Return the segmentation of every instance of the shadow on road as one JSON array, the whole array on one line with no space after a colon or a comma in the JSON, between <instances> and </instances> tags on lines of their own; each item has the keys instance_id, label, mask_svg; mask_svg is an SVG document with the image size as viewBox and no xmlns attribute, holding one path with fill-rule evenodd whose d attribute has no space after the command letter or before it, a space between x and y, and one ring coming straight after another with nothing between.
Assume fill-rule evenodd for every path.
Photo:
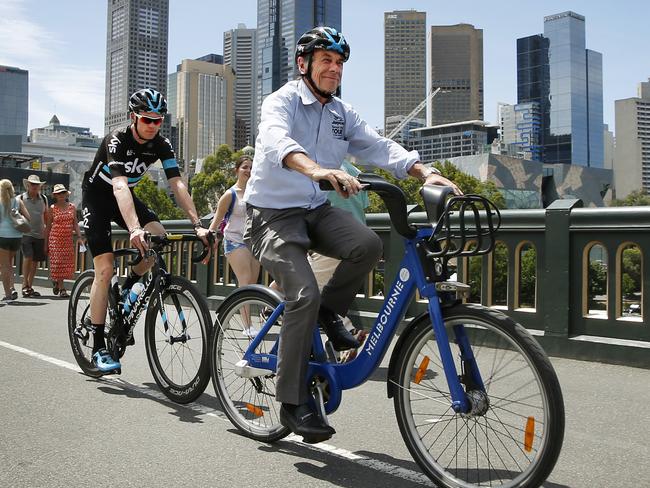
<instances>
[{"instance_id":1,"label":"shadow on road","mask_svg":"<svg viewBox=\"0 0 650 488\"><path fill-rule=\"evenodd\" d=\"M294 465L299 473L346 488L385 488L398 486L402 488L411 488L434 485L430 483L420 483L377 470L371 466L378 461L366 460L359 460L353 461L340 456L304 445L285 441L280 441L271 445L260 445L259 450L266 452L275 452L299 458ZM383 455L383 462L395 466L409 465L409 469L414 469L420 473L415 464ZM377 460L377 456L373 452L373 459ZM368 466L363 465L364 461L368 461Z\"/></svg>"},{"instance_id":2,"label":"shadow on road","mask_svg":"<svg viewBox=\"0 0 650 488\"><path fill-rule=\"evenodd\" d=\"M203 423L205 415L208 409L197 407L192 403L185 405L175 403L167 398L158 390L157 385L150 383L146 383L141 387L126 383L120 383L119 380L107 377L100 379L87 379L87 381L94 382L98 382L102 384L98 389L110 395L117 395L137 399L145 399L150 401L154 401L172 409L170 414L176 417L182 422L195 423ZM203 394L200 398L200 404L206 406L210 409L219 409L219 403L216 398L209 395Z\"/></svg>"}]
</instances>

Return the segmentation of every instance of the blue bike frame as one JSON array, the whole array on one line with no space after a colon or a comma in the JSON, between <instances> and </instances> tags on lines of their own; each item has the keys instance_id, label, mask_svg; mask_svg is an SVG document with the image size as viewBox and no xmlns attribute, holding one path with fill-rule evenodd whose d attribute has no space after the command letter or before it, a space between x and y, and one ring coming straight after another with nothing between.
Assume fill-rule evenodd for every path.
<instances>
[{"instance_id":1,"label":"blue bike frame","mask_svg":"<svg viewBox=\"0 0 650 488\"><path fill-rule=\"evenodd\" d=\"M428 299L428 309L451 396L451 407L457 412L469 412L471 407L458 375L447 332L444 323L435 283L428 282L421 265L416 246L418 242L429 238L433 232L431 228L418 229L416 237L412 239L405 239L405 254L396 277L365 343L354 360L341 364L328 362L326 353L318 328L314 326L313 354L316 360L309 363L308 378L319 377L327 380L329 387L325 413L331 413L337 409L340 403L343 390L354 388L366 381L380 364L417 288L421 296ZM282 302L274 311L255 338L250 344L244 356L250 366L275 371L277 367L277 341L270 353L254 353L257 347L284 309ZM463 325L458 325L453 328L456 341L459 347L461 361L469 371L473 384L484 391L484 386Z\"/></svg>"}]
</instances>

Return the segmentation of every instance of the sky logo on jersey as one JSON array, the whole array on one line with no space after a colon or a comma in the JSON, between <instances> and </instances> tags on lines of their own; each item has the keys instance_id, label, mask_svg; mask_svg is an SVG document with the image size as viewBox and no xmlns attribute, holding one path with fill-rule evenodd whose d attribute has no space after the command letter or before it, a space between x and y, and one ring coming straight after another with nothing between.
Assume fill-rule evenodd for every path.
<instances>
[{"instance_id":1,"label":"sky logo on jersey","mask_svg":"<svg viewBox=\"0 0 650 488\"><path fill-rule=\"evenodd\" d=\"M146 172L147 166L145 162L139 162L138 157L133 161L128 161L124 164L125 172L130 173L142 174Z\"/></svg>"},{"instance_id":2,"label":"sky logo on jersey","mask_svg":"<svg viewBox=\"0 0 650 488\"><path fill-rule=\"evenodd\" d=\"M117 147L120 143L120 141L117 136L112 136L112 137L108 144L108 151L111 153L116 153L117 149Z\"/></svg>"}]
</instances>

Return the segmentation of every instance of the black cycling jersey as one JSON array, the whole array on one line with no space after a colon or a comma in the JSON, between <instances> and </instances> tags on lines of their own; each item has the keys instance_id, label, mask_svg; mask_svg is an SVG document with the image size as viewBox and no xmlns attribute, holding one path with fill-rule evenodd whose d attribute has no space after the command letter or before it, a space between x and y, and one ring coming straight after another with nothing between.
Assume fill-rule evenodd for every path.
<instances>
[{"instance_id":1,"label":"black cycling jersey","mask_svg":"<svg viewBox=\"0 0 650 488\"><path fill-rule=\"evenodd\" d=\"M153 140L141 144L136 141L130 127L113 131L104 138L96 154L92 167L85 174L83 182L82 203L82 221L80 225L85 231L89 249L94 257L104 253L112 252L111 231L111 222L115 222L121 227L128 230L112 191L112 178L118 176L128 177L128 184L131 189L141 180L149 167L160 159L163 165L167 179L180 176L180 172L170 141L157 134ZM157 215L132 193L134 208L139 223L143 227L149 223L158 220Z\"/></svg>"},{"instance_id":2,"label":"black cycling jersey","mask_svg":"<svg viewBox=\"0 0 650 488\"><path fill-rule=\"evenodd\" d=\"M97 152L91 168L85 174L83 182L83 189L112 189L112 177L119 176L127 176L129 187L134 187L143 177L150 166L160 159L162 163L167 179L181 175L170 141L158 134L152 140L141 144L136 141L130 127L114 130L104 138Z\"/></svg>"}]
</instances>

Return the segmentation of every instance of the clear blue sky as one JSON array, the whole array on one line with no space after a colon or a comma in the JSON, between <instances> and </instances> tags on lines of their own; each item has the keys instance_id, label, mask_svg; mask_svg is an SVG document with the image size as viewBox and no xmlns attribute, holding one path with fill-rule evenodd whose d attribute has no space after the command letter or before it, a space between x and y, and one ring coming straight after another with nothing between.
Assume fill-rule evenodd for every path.
<instances>
[{"instance_id":1,"label":"clear blue sky","mask_svg":"<svg viewBox=\"0 0 650 488\"><path fill-rule=\"evenodd\" d=\"M351 58L345 67L343 82L343 98L354 106L372 126L381 126L383 118L383 13L390 10L413 9L427 12L427 26L469 23L484 30L485 119L496 123L496 102L516 103L516 38L543 33L543 16L570 10L586 16L587 47L603 54L604 103L605 123L614 126L614 100L636 96L637 84L650 78L650 27L650 2L646 0L590 1L520 0L445 2L426 0L343 0L343 31L351 45ZM107 0L0 0L0 63L30 70L29 128L44 127L55 112L63 124L90 127L95 134L103 134L106 22ZM184 58L195 58L208 53L222 53L223 32L243 23L250 27L256 26L256 0L219 1L193 0L170 0L169 45L169 72Z\"/></svg>"}]
</instances>

